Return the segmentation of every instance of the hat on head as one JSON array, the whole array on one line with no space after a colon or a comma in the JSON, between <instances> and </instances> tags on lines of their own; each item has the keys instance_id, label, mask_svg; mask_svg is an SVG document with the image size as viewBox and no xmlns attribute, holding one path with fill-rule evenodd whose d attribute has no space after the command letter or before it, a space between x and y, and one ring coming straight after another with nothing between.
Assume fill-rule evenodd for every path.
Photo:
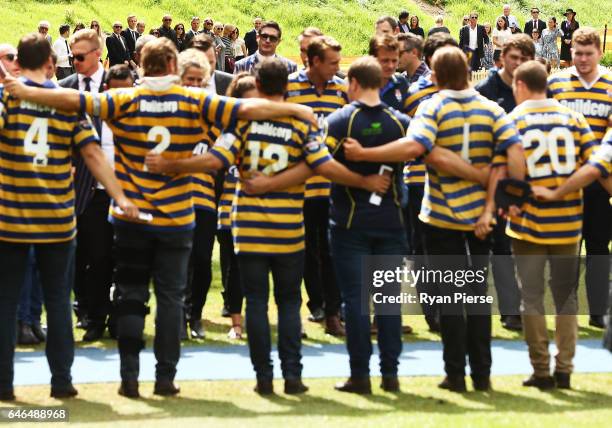
<instances>
[{"instance_id":1,"label":"hat on head","mask_svg":"<svg viewBox=\"0 0 612 428\"><path fill-rule=\"evenodd\" d=\"M576 13L576 12L572 10L574 9L568 8L564 14L564 16L567 16L569 14L573 14L575 17Z\"/></svg>"}]
</instances>

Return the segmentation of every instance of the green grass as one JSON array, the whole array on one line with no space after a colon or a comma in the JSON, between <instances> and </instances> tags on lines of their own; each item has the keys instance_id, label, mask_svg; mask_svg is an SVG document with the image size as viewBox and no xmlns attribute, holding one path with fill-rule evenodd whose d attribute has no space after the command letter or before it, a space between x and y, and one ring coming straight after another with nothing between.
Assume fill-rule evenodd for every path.
<instances>
[{"instance_id":1,"label":"green grass","mask_svg":"<svg viewBox=\"0 0 612 428\"><path fill-rule=\"evenodd\" d=\"M282 426L299 421L299 426L354 427L398 427L403 426L426 427L507 427L511 426L564 427L602 427L608 425L612 417L612 374L580 374L572 377L574 390L546 392L520 387L521 376L502 376L493 378L494 393L472 392L457 394L435 388L439 377L415 377L402 379L402 392L398 394L385 393L378 388L378 379L373 380L374 394L370 396L356 396L333 391L333 384L339 379L309 379L305 382L312 388L307 394L295 397L282 394L282 381L275 381L277 395L267 398L259 397L252 391L253 381L181 382L181 396L174 398L162 398L152 395L152 383L142 383L141 388L142 400L130 400L116 395L117 384L111 383L78 385L79 395L76 399L60 401L49 398L47 386L17 388L18 406L61 406L69 409L70 425L93 427L112 425L116 427L165 427L171 424L183 427L220 426L225 427L263 427Z\"/></svg>"}]
</instances>

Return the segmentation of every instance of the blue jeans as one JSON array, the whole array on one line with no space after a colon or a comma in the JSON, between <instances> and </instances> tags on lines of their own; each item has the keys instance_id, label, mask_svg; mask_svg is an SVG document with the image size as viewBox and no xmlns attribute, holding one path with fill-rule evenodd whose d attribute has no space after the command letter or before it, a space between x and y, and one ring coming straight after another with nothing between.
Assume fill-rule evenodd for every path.
<instances>
[{"instance_id":1,"label":"blue jeans","mask_svg":"<svg viewBox=\"0 0 612 428\"><path fill-rule=\"evenodd\" d=\"M375 229L351 230L330 226L330 248L343 303L346 329L346 340L350 361L351 377L369 377L369 362L372 352L369 315L362 312L362 286L362 257L373 255L405 255L408 250L405 231L392 229L388 230ZM402 347L402 321L400 315L376 315L378 330L378 344L380 352L380 364L381 374L385 377L396 376Z\"/></svg>"},{"instance_id":2,"label":"blue jeans","mask_svg":"<svg viewBox=\"0 0 612 428\"><path fill-rule=\"evenodd\" d=\"M29 254L26 273L23 287L21 292L17 315L18 320L28 325L39 324L42 312L42 287L39 280L38 269L36 265L35 253L32 247Z\"/></svg>"},{"instance_id":3,"label":"blue jeans","mask_svg":"<svg viewBox=\"0 0 612 428\"><path fill-rule=\"evenodd\" d=\"M61 389L72 383L71 368L74 357L74 341L73 336L70 297L73 273L72 269L75 246L74 240L65 242L48 244L31 244L0 241L0 391L11 391L14 377L13 363L16 340L16 332L17 308L26 273L31 247L35 250L36 263L40 277L47 314L48 331L46 345L46 354L52 376L51 386Z\"/></svg>"},{"instance_id":4,"label":"blue jeans","mask_svg":"<svg viewBox=\"0 0 612 428\"><path fill-rule=\"evenodd\" d=\"M268 315L269 287L269 274L271 270L274 283L274 296L278 311L278 349L283 377L288 380L301 378L302 369L301 358L301 321L300 317L301 297L301 286L304 264L304 252L282 255L265 255L239 254L238 259L241 283L246 302L246 327L251 360L258 380L271 380L273 376L273 365L270 357L271 347L271 339Z\"/></svg>"}]
</instances>

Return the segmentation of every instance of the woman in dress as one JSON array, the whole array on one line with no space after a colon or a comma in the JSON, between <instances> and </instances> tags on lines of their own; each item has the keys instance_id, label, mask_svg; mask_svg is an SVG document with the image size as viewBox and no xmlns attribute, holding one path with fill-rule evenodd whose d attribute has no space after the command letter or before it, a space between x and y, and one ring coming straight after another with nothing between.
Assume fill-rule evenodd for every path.
<instances>
[{"instance_id":1,"label":"woman in dress","mask_svg":"<svg viewBox=\"0 0 612 428\"><path fill-rule=\"evenodd\" d=\"M234 53L235 61L242 59L247 56L247 51L245 43L243 38L239 37L239 29L236 27L232 34L232 38L234 47Z\"/></svg>"},{"instance_id":2,"label":"woman in dress","mask_svg":"<svg viewBox=\"0 0 612 428\"><path fill-rule=\"evenodd\" d=\"M425 38L424 34L424 30L419 25L419 20L418 16L414 15L410 17L410 27L409 32L420 36L424 39Z\"/></svg>"},{"instance_id":3,"label":"woman in dress","mask_svg":"<svg viewBox=\"0 0 612 428\"><path fill-rule=\"evenodd\" d=\"M505 42L512 36L512 32L507 26L507 22L503 16L497 17L496 26L492 31L493 39L493 46L494 50L493 59L496 67L501 69L501 61L500 59L502 50Z\"/></svg>"},{"instance_id":4,"label":"woman in dress","mask_svg":"<svg viewBox=\"0 0 612 428\"><path fill-rule=\"evenodd\" d=\"M183 23L178 23L174 28L175 34L176 32L177 42L177 48L179 52L183 51L185 48L185 43L186 41L185 36L186 36L185 32L185 28Z\"/></svg>"},{"instance_id":5,"label":"woman in dress","mask_svg":"<svg viewBox=\"0 0 612 428\"><path fill-rule=\"evenodd\" d=\"M541 40L542 38L542 57L548 61L553 69L558 68L559 66L559 53L557 39L562 38L564 33L559 29L555 16L548 19L547 28L543 30Z\"/></svg>"},{"instance_id":6,"label":"woman in dress","mask_svg":"<svg viewBox=\"0 0 612 428\"><path fill-rule=\"evenodd\" d=\"M491 24L486 21L483 25L485 29L485 33L488 38L488 43L484 43L484 56L481 61L481 66L486 70L488 70L494 66L493 55L492 31Z\"/></svg>"},{"instance_id":7,"label":"woman in dress","mask_svg":"<svg viewBox=\"0 0 612 428\"><path fill-rule=\"evenodd\" d=\"M233 73L235 61L234 48L234 42L232 34L236 28L234 25L229 24L225 24L223 28L223 32L221 38L224 46L225 52L225 64L224 71L231 74Z\"/></svg>"},{"instance_id":8,"label":"woman in dress","mask_svg":"<svg viewBox=\"0 0 612 428\"><path fill-rule=\"evenodd\" d=\"M566 15L566 19L561 25L562 36L561 43L561 48L560 59L563 65L568 67L572 65L571 50L571 43L574 31L579 28L579 23L575 19L576 14L571 8L566 10L565 17Z\"/></svg>"}]
</instances>

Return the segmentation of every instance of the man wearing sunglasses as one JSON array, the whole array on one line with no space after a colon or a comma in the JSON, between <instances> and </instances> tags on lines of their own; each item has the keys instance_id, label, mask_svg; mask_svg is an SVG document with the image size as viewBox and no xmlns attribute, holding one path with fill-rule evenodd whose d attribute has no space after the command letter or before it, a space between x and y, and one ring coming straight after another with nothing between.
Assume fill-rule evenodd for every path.
<instances>
[{"instance_id":1,"label":"man wearing sunglasses","mask_svg":"<svg viewBox=\"0 0 612 428\"><path fill-rule=\"evenodd\" d=\"M465 52L468 57L471 70L476 72L480 67L480 60L484 55L484 45L489 42L488 37L485 32L484 26L478 24L478 15L476 12L472 12L469 16L469 20L468 24L461 28L459 35L459 46L461 50Z\"/></svg>"},{"instance_id":2,"label":"man wearing sunglasses","mask_svg":"<svg viewBox=\"0 0 612 428\"><path fill-rule=\"evenodd\" d=\"M178 41L176 33L171 26L172 22L172 17L169 15L165 15L162 20L162 26L158 28L159 33L159 37L165 37L171 40L178 49Z\"/></svg>"},{"instance_id":3,"label":"man wearing sunglasses","mask_svg":"<svg viewBox=\"0 0 612 428\"><path fill-rule=\"evenodd\" d=\"M121 34L125 40L128 51L132 60L134 60L134 54L136 41L140 35L137 30L137 23L138 21L136 15L130 14L127 19L128 28L122 31Z\"/></svg>"},{"instance_id":4,"label":"man wearing sunglasses","mask_svg":"<svg viewBox=\"0 0 612 428\"><path fill-rule=\"evenodd\" d=\"M289 74L294 73L297 69L297 64L290 60L277 55L276 50L281 40L282 32L278 23L274 21L267 21L261 25L257 36L258 50L253 54L235 63L234 74L242 72L251 72L254 67L266 57L275 57L280 58L287 68Z\"/></svg>"},{"instance_id":5,"label":"man wearing sunglasses","mask_svg":"<svg viewBox=\"0 0 612 428\"><path fill-rule=\"evenodd\" d=\"M18 76L20 70L19 65L17 61L17 52L16 48L9 44L0 44L0 60L5 69L13 76Z\"/></svg>"},{"instance_id":6,"label":"man wearing sunglasses","mask_svg":"<svg viewBox=\"0 0 612 428\"><path fill-rule=\"evenodd\" d=\"M113 24L113 34L106 39L106 44L110 66L118 64L124 64L129 65L130 57L127 42L121 34L123 26L118 21Z\"/></svg>"}]
</instances>

